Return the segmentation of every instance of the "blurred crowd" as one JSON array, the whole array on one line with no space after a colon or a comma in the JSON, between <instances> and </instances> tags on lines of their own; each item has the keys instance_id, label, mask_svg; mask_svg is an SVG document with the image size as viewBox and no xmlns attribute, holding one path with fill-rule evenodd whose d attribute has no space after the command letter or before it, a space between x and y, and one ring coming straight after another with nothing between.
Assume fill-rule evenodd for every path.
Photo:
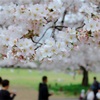
<instances>
[{"instance_id":1,"label":"blurred crowd","mask_svg":"<svg viewBox=\"0 0 100 100\"><path fill-rule=\"evenodd\" d=\"M96 77L94 77L93 82L89 89L88 89L86 93L84 89L83 88L80 95L79 100L100 100L100 85L99 80L98 82ZM14 100L14 99L16 95L16 93L9 91L9 88L10 84L9 80L5 79L2 79L0 76L0 100ZM42 79L42 81L39 85L38 100L47 100L50 98L48 97L54 94L50 93L49 93L47 84L48 80L47 76L43 76Z\"/></svg>"},{"instance_id":2,"label":"blurred crowd","mask_svg":"<svg viewBox=\"0 0 100 100\"><path fill-rule=\"evenodd\" d=\"M98 82L96 77L94 77L92 85L90 87L86 93L85 92L84 88L83 90L82 90L80 95L79 100L100 100L100 85L99 80Z\"/></svg>"}]
</instances>

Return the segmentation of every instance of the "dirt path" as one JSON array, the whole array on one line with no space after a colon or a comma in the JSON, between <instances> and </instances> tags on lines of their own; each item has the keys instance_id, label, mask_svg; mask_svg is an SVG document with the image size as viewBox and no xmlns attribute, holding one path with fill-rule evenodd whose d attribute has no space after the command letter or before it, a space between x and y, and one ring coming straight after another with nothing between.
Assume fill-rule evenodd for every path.
<instances>
[{"instance_id":1,"label":"dirt path","mask_svg":"<svg viewBox=\"0 0 100 100\"><path fill-rule=\"evenodd\" d=\"M37 96L38 98L38 92L35 90L30 88L26 88L22 87L24 88L20 87L15 87L11 90L16 90L17 95L15 99L13 100L38 100ZM55 95L51 97L50 96L50 100L79 100L77 99L69 98L57 96Z\"/></svg>"},{"instance_id":2,"label":"dirt path","mask_svg":"<svg viewBox=\"0 0 100 100\"><path fill-rule=\"evenodd\" d=\"M37 100L38 94L38 92L30 88L25 88L23 87L24 88L20 87L22 88L18 87L15 88L14 86L14 90L15 90L17 95L14 100ZM12 88L12 90L13 90L13 89Z\"/></svg>"}]
</instances>

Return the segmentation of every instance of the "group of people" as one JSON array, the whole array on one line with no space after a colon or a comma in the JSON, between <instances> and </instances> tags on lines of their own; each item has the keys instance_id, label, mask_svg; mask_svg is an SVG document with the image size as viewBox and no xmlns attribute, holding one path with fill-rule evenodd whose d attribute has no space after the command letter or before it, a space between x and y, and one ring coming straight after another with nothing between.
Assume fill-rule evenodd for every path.
<instances>
[{"instance_id":1,"label":"group of people","mask_svg":"<svg viewBox=\"0 0 100 100\"><path fill-rule=\"evenodd\" d=\"M8 91L10 83L9 80L2 80L1 76L0 78L0 100L13 100L15 98L16 94L12 92L10 92ZM48 80L47 76L43 76L42 79L42 81L39 85L39 93L38 100L48 100L49 98L49 96L54 95L49 93L47 84Z\"/></svg>"},{"instance_id":2,"label":"group of people","mask_svg":"<svg viewBox=\"0 0 100 100\"><path fill-rule=\"evenodd\" d=\"M82 90L80 96L79 100L100 100L100 84L97 80L95 76L94 79L93 83L88 90L86 94L85 95L85 90Z\"/></svg>"},{"instance_id":3,"label":"group of people","mask_svg":"<svg viewBox=\"0 0 100 100\"><path fill-rule=\"evenodd\" d=\"M15 98L16 94L12 92L10 92L8 91L10 83L9 80L5 79L6 80L2 80L1 76L0 78L0 100L13 100Z\"/></svg>"},{"instance_id":4,"label":"group of people","mask_svg":"<svg viewBox=\"0 0 100 100\"><path fill-rule=\"evenodd\" d=\"M85 95L85 90L82 90L80 96L79 100L100 100L100 84L97 80L96 77L94 77L94 81L90 88L89 89ZM9 80L2 80L1 76L0 78L0 100L13 100L15 98L16 94L12 92L10 92L8 91L10 83ZM47 76L43 76L42 79L42 81L39 85L39 91L38 100L47 100L50 98L48 97L54 95L49 93L47 84L48 80Z\"/></svg>"}]
</instances>

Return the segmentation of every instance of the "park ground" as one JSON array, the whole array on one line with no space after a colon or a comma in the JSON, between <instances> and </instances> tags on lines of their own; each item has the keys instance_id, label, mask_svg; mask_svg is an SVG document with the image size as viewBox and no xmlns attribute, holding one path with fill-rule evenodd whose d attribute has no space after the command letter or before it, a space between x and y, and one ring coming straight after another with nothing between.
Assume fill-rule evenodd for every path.
<instances>
[{"instance_id":1,"label":"park ground","mask_svg":"<svg viewBox=\"0 0 100 100\"><path fill-rule=\"evenodd\" d=\"M54 96L50 97L50 100L78 100L74 98L78 98L80 91L83 89L87 90L90 87L85 87L81 86L82 74L79 73L81 72L77 72L76 76L74 78L74 74L73 73L69 71L65 73L57 71L41 71L29 69L6 69L2 68L1 70L0 68L0 77L1 75L3 79L9 79L10 81L10 87L11 85L10 91L13 91L17 93L16 99L14 100L37 100L38 94L38 86L41 81L42 76L47 75L49 80L48 83L50 91L50 92L54 93ZM100 75L99 73L95 73L89 72L89 84L92 84L93 80L94 75L95 76L96 76L98 80Z\"/></svg>"},{"instance_id":2,"label":"park ground","mask_svg":"<svg viewBox=\"0 0 100 100\"><path fill-rule=\"evenodd\" d=\"M19 96L16 96L15 100L38 100L37 96L38 98L38 92L37 91L33 89L32 89L27 88L29 89L25 88L20 87L22 88L16 87L13 88L16 88L17 92L18 91L17 95ZM76 100L78 99L64 96L53 95L55 96L50 97L50 100Z\"/></svg>"}]
</instances>

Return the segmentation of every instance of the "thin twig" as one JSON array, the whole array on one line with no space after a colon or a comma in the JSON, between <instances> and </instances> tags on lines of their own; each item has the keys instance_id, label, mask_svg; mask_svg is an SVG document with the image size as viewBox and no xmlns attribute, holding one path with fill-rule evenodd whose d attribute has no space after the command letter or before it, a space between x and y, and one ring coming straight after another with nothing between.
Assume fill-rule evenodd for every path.
<instances>
[{"instance_id":1,"label":"thin twig","mask_svg":"<svg viewBox=\"0 0 100 100\"><path fill-rule=\"evenodd\" d=\"M44 44L41 45L36 47L34 50L36 50L42 46Z\"/></svg>"},{"instance_id":2,"label":"thin twig","mask_svg":"<svg viewBox=\"0 0 100 100\"><path fill-rule=\"evenodd\" d=\"M56 42L55 30L57 29L55 27L58 20L58 19L54 22L52 34L52 39L53 37Z\"/></svg>"},{"instance_id":3,"label":"thin twig","mask_svg":"<svg viewBox=\"0 0 100 100\"><path fill-rule=\"evenodd\" d=\"M68 28L68 26L58 26L60 25L54 27L59 30L59 28Z\"/></svg>"},{"instance_id":4,"label":"thin twig","mask_svg":"<svg viewBox=\"0 0 100 100\"><path fill-rule=\"evenodd\" d=\"M51 25L50 27L46 29L46 30L39 40L37 42L35 45L37 45L45 35L47 31L51 28L53 28Z\"/></svg>"},{"instance_id":5,"label":"thin twig","mask_svg":"<svg viewBox=\"0 0 100 100\"><path fill-rule=\"evenodd\" d=\"M63 28L69 28L67 26L50 26L50 27L46 29L46 30L41 37L36 43L35 45L37 45L45 35L46 33L50 28L57 29L59 30L60 27Z\"/></svg>"},{"instance_id":6,"label":"thin twig","mask_svg":"<svg viewBox=\"0 0 100 100\"><path fill-rule=\"evenodd\" d=\"M76 30L83 28L85 25L85 23L82 23L84 24L76 28Z\"/></svg>"},{"instance_id":7,"label":"thin twig","mask_svg":"<svg viewBox=\"0 0 100 100\"><path fill-rule=\"evenodd\" d=\"M43 44L41 43L39 43L34 41L32 37L31 39L33 43L37 43L41 45Z\"/></svg>"},{"instance_id":8,"label":"thin twig","mask_svg":"<svg viewBox=\"0 0 100 100\"><path fill-rule=\"evenodd\" d=\"M48 20L45 16L44 18L48 24L50 22L52 21Z\"/></svg>"},{"instance_id":9,"label":"thin twig","mask_svg":"<svg viewBox=\"0 0 100 100\"><path fill-rule=\"evenodd\" d=\"M63 26L64 25L65 17L68 11L66 10L73 5L74 1L75 0L73 0L71 4L67 7L66 8L63 14L63 19L62 17L61 26ZM62 30L63 28L62 27L58 30Z\"/></svg>"}]
</instances>

